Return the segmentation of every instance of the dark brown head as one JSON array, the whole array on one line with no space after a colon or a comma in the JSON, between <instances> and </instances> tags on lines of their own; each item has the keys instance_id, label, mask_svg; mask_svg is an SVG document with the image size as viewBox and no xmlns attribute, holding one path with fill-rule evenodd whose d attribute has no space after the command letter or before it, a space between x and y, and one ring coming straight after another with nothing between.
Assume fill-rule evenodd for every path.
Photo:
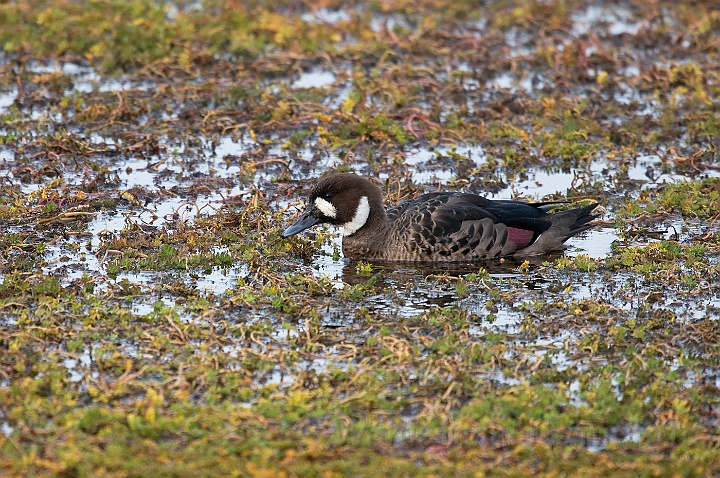
<instances>
[{"instance_id":1,"label":"dark brown head","mask_svg":"<svg viewBox=\"0 0 720 478\"><path fill-rule=\"evenodd\" d=\"M354 174L340 173L325 178L316 183L306 204L306 211L295 224L286 229L282 237L288 237L298 233L316 224L327 223L343 227L345 236L353 234L370 222L371 215L384 214L381 189L370 181Z\"/></svg>"}]
</instances>

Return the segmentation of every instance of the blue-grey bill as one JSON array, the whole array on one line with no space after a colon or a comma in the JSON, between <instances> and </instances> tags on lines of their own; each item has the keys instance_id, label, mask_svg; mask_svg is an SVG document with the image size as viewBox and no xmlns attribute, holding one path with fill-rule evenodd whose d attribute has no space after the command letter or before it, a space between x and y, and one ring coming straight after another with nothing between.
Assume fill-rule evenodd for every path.
<instances>
[{"instance_id":1,"label":"blue-grey bill","mask_svg":"<svg viewBox=\"0 0 720 478\"><path fill-rule=\"evenodd\" d=\"M309 212L308 212L304 214L300 218L296 223L289 227L283 232L282 237L286 238L290 236L294 235L307 229L322 221L316 217Z\"/></svg>"}]
</instances>

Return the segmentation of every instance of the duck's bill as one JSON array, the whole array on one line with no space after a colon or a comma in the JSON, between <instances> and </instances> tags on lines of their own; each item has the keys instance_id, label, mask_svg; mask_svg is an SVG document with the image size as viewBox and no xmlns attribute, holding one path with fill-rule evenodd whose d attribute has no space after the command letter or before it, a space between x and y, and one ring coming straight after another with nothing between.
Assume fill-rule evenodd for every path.
<instances>
[{"instance_id":1,"label":"duck's bill","mask_svg":"<svg viewBox=\"0 0 720 478\"><path fill-rule=\"evenodd\" d=\"M322 221L321 219L311 214L311 211L308 211L300 217L300 218L296 223L289 227L283 232L282 237L285 238L299 233Z\"/></svg>"}]
</instances>

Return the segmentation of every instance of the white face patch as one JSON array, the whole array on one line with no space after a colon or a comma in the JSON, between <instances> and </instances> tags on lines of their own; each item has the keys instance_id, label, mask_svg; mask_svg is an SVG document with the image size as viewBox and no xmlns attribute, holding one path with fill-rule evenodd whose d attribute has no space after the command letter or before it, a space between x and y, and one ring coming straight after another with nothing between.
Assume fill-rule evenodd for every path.
<instances>
[{"instance_id":1,"label":"white face patch","mask_svg":"<svg viewBox=\"0 0 720 478\"><path fill-rule=\"evenodd\" d=\"M349 222L342 225L344 229L344 235L349 236L351 235L364 226L369 216L370 210L368 199L366 196L363 196L360 201L353 220Z\"/></svg>"},{"instance_id":2,"label":"white face patch","mask_svg":"<svg viewBox=\"0 0 720 478\"><path fill-rule=\"evenodd\" d=\"M327 217L335 219L337 216L337 212L335 207L331 203L324 199L317 197L314 202L315 207L323 213Z\"/></svg>"}]
</instances>

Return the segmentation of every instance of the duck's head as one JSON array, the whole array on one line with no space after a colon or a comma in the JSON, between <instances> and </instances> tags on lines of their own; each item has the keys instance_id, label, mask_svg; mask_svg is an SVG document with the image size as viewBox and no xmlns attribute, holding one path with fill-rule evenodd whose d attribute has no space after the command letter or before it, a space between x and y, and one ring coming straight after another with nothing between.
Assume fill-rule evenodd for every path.
<instances>
[{"instance_id":1,"label":"duck's head","mask_svg":"<svg viewBox=\"0 0 720 478\"><path fill-rule=\"evenodd\" d=\"M283 232L283 237L289 237L305 230L317 224L326 223L343 227L345 236L352 235L366 225L372 209L382 208L382 193L379 187L367 180L354 174L340 173L325 178L316 183L312 190L306 205L306 211L298 220L298 221Z\"/></svg>"}]
</instances>

